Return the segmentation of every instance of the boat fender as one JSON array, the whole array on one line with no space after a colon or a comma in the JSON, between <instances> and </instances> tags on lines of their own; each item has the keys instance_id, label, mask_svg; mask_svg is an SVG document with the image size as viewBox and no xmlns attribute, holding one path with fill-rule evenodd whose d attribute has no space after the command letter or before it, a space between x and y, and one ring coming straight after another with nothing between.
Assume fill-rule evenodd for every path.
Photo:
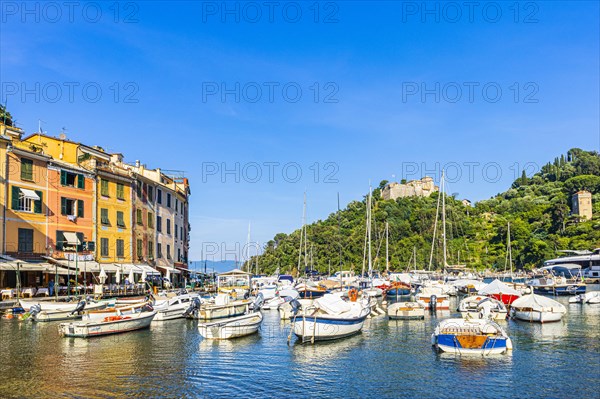
<instances>
[{"instance_id":1,"label":"boat fender","mask_svg":"<svg viewBox=\"0 0 600 399\"><path fill-rule=\"evenodd\" d=\"M357 290L354 288L353 288L348 291L348 295L351 302L356 302L358 297L358 290Z\"/></svg>"}]
</instances>

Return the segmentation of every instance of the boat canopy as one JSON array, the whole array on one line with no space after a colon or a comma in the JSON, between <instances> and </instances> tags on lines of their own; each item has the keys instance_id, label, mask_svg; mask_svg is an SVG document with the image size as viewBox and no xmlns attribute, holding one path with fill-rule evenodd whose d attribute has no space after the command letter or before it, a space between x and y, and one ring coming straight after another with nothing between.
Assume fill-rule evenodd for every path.
<instances>
[{"instance_id":1,"label":"boat canopy","mask_svg":"<svg viewBox=\"0 0 600 399\"><path fill-rule=\"evenodd\" d=\"M550 298L544 296L538 295L532 293L524 296L515 300L511 305L512 308L519 309L530 309L538 311L559 312L566 313L566 308L560 303Z\"/></svg>"},{"instance_id":2,"label":"boat canopy","mask_svg":"<svg viewBox=\"0 0 600 399\"><path fill-rule=\"evenodd\" d=\"M481 295L495 295L499 294L508 295L516 295L521 296L521 293L513 288L512 288L503 282L497 279L496 279L484 287L480 289L478 293Z\"/></svg>"}]
</instances>

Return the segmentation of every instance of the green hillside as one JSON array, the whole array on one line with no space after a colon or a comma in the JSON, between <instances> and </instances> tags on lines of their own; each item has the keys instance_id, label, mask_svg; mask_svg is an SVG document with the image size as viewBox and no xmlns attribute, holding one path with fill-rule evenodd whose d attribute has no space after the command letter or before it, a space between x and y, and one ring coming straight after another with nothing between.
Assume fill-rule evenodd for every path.
<instances>
[{"instance_id":1,"label":"green hillside","mask_svg":"<svg viewBox=\"0 0 600 399\"><path fill-rule=\"evenodd\" d=\"M470 268L504 270L506 253L507 221L510 221L513 260L517 268L526 269L540 266L543 260L557 256L556 250L569 249L592 249L600 246L600 155L596 152L573 149L543 167L540 172L529 178L524 175L515 181L507 191L469 207L451 196L446 197L448 249L448 264L465 264ZM417 268L428 268L438 192L427 198L402 198L386 201L381 198L380 192L387 182L383 181L373 193L373 234L372 247L375 269L385 270L385 222L389 222L389 247L391 270L404 270L416 247ZM361 270L364 258L366 205L366 196L362 200L349 203L344 209L307 226L309 255L306 262L311 263L310 250L312 246L312 263L315 270L326 272L330 263L333 270L339 268L340 256L344 269ZM267 243L264 253L258 259L261 273L272 273L279 267L281 272L297 272L301 229L290 234L280 233ZM580 190L592 191L594 216L592 220L582 221L571 215L571 195ZM442 265L441 245L435 244L432 270ZM304 271L304 254L301 259L300 274ZM256 259L250 261L255 265Z\"/></svg>"}]
</instances>

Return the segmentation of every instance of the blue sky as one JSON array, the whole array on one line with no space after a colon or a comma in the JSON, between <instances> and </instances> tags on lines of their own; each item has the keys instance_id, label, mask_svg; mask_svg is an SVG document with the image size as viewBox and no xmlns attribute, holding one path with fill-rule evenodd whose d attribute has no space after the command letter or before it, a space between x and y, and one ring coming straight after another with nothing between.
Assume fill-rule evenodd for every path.
<instances>
[{"instance_id":1,"label":"blue sky","mask_svg":"<svg viewBox=\"0 0 600 399\"><path fill-rule=\"evenodd\" d=\"M37 131L39 119L47 133L58 135L64 126L69 138L124 153L128 162L141 161L151 167L184 171L191 182L192 259L200 259L202 247L229 259L245 244L250 221L253 240L265 242L278 232L289 232L301 225L303 192L308 192L308 221L324 218L336 209L338 191L343 205L366 194L370 182L417 178L427 174L437 178L445 165L450 179L449 191L477 201L505 190L524 167L530 174L547 161L573 147L598 150L600 142L599 111L599 2L553 2L484 2L470 11L463 3L431 2L280 2L271 9L262 2L216 2L139 2L79 2L69 10L63 3L3 2L0 11L0 94L20 126L28 132Z\"/></svg>"}]
</instances>

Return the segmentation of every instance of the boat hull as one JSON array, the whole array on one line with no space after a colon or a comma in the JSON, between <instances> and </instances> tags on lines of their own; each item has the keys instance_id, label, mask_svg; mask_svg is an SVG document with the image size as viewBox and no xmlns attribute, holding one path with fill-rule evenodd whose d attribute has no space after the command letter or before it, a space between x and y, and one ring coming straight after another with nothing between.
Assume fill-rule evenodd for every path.
<instances>
[{"instance_id":1,"label":"boat hull","mask_svg":"<svg viewBox=\"0 0 600 399\"><path fill-rule=\"evenodd\" d=\"M586 290L586 285L579 285L574 284L574 285L547 286L535 287L534 285L534 294L551 295L576 295L585 294Z\"/></svg>"},{"instance_id":2,"label":"boat hull","mask_svg":"<svg viewBox=\"0 0 600 399\"><path fill-rule=\"evenodd\" d=\"M465 345L466 340L462 337L450 334L441 334L433 337L434 345L439 351L462 355L486 355L503 354L507 352L510 338L502 337L493 337L479 336L469 337L468 342L475 342L471 345Z\"/></svg>"},{"instance_id":3,"label":"boat hull","mask_svg":"<svg viewBox=\"0 0 600 399\"><path fill-rule=\"evenodd\" d=\"M445 296L436 296L436 303L435 310L446 310L450 309L450 303L449 298L446 294ZM422 306L426 309L432 309L431 302L431 296L417 296L416 302Z\"/></svg>"},{"instance_id":4,"label":"boat hull","mask_svg":"<svg viewBox=\"0 0 600 399\"><path fill-rule=\"evenodd\" d=\"M132 316L124 316L124 319L105 322L93 320L76 323L61 323L59 330L60 335L67 337L74 337L87 338L91 337L116 334L148 328L156 313L156 311L142 313Z\"/></svg>"},{"instance_id":5,"label":"boat hull","mask_svg":"<svg viewBox=\"0 0 600 399\"><path fill-rule=\"evenodd\" d=\"M207 339L212 339L221 340L237 338L253 334L257 332L260 327L263 318L261 312L258 312L247 315L222 320L221 322L205 323L200 323L198 326L200 335Z\"/></svg>"},{"instance_id":6,"label":"boat hull","mask_svg":"<svg viewBox=\"0 0 600 399\"><path fill-rule=\"evenodd\" d=\"M563 313L553 312L544 312L528 310L518 310L512 309L512 317L521 321L534 322L544 323L551 322L557 322L561 320L563 316Z\"/></svg>"},{"instance_id":7,"label":"boat hull","mask_svg":"<svg viewBox=\"0 0 600 399\"><path fill-rule=\"evenodd\" d=\"M339 319L331 317L315 317L299 315L295 318L293 326L294 334L303 340L303 342L312 341L316 341L333 340L353 335L359 333L363 326L365 320L368 314L363 316L351 319Z\"/></svg>"},{"instance_id":8,"label":"boat hull","mask_svg":"<svg viewBox=\"0 0 600 399\"><path fill-rule=\"evenodd\" d=\"M505 305L509 305L520 297L519 295L498 294L492 294L488 296L492 298L493 298L505 304Z\"/></svg>"},{"instance_id":9,"label":"boat hull","mask_svg":"<svg viewBox=\"0 0 600 399\"><path fill-rule=\"evenodd\" d=\"M412 303L401 303L397 304L393 304L389 306L387 312L389 319L394 320L411 320L424 319L425 315L425 308L416 304Z\"/></svg>"}]
</instances>

